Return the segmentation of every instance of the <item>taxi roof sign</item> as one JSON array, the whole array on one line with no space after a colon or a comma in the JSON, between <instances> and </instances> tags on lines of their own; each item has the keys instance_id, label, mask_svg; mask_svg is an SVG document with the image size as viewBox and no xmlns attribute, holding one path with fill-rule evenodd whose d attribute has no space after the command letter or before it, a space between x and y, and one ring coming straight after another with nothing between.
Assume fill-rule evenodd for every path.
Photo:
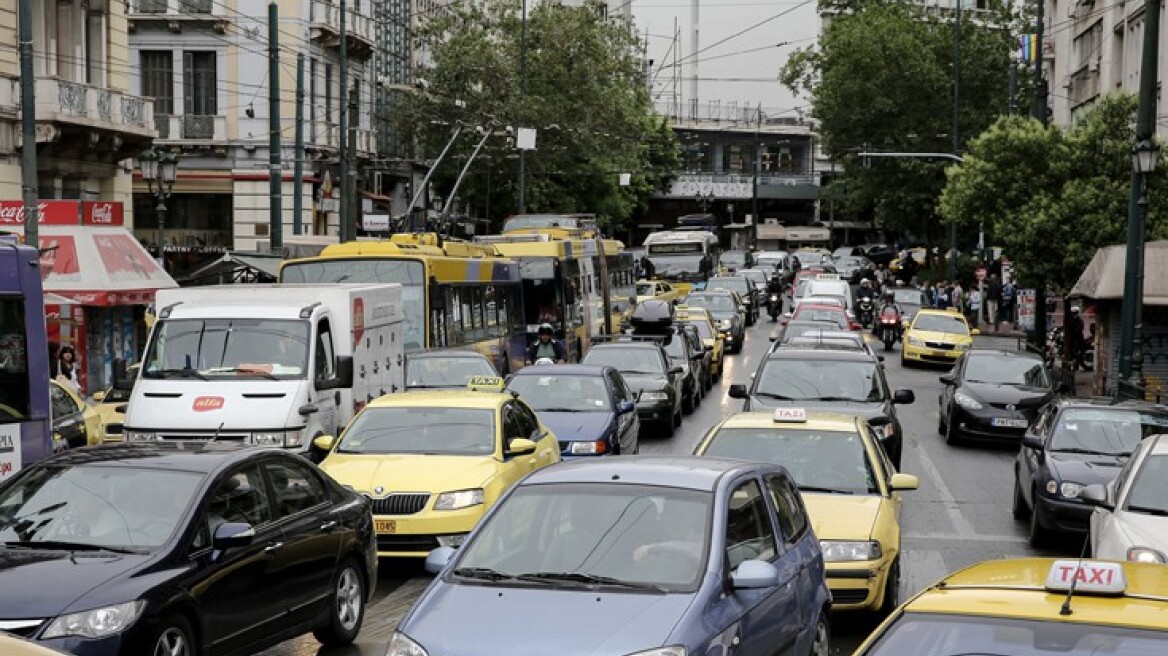
<instances>
[{"instance_id":1,"label":"taxi roof sign","mask_svg":"<svg viewBox=\"0 0 1168 656\"><path fill-rule=\"evenodd\" d=\"M1073 586L1076 594L1121 595L1126 591L1126 576L1121 564L1114 562L1104 562L1092 560L1057 560L1052 563L1044 587L1049 591L1069 592Z\"/></svg>"},{"instance_id":2,"label":"taxi roof sign","mask_svg":"<svg viewBox=\"0 0 1168 656\"><path fill-rule=\"evenodd\" d=\"M497 392L501 392L504 388L504 381L502 377L484 376L473 376L468 381L467 387L468 391Z\"/></svg>"},{"instance_id":3,"label":"taxi roof sign","mask_svg":"<svg viewBox=\"0 0 1168 656\"><path fill-rule=\"evenodd\" d=\"M803 422L807 421L806 409L801 408L779 408L774 410L772 417L772 421L776 423Z\"/></svg>"},{"instance_id":4,"label":"taxi roof sign","mask_svg":"<svg viewBox=\"0 0 1168 656\"><path fill-rule=\"evenodd\" d=\"M835 273L819 273L815 275L815 280L823 280L838 281L842 280L841 274Z\"/></svg>"}]
</instances>

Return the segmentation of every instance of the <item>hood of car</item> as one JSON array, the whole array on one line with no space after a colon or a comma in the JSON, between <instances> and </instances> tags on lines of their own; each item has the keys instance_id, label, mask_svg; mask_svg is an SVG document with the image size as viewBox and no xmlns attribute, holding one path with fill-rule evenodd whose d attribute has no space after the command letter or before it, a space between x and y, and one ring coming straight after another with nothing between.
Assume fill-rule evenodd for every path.
<instances>
[{"instance_id":1,"label":"hood of car","mask_svg":"<svg viewBox=\"0 0 1168 656\"><path fill-rule=\"evenodd\" d=\"M816 537L821 540L864 541L871 537L873 527L881 507L882 497L875 495L849 495L805 492L801 494L808 511Z\"/></svg>"},{"instance_id":2,"label":"hood of car","mask_svg":"<svg viewBox=\"0 0 1168 656\"><path fill-rule=\"evenodd\" d=\"M570 654L629 654L663 646L693 599L691 594L644 594L544 587L528 588L449 583L438 580L399 629L431 654L466 656L473 654L505 653L511 656L546 656L551 653ZM588 625L604 630L581 630L581 618L587 618ZM470 613L443 612L452 608L473 609Z\"/></svg>"},{"instance_id":3,"label":"hood of car","mask_svg":"<svg viewBox=\"0 0 1168 656\"><path fill-rule=\"evenodd\" d=\"M500 463L489 456L455 456L412 454L350 454L333 452L321 464L321 468L338 482L362 493L385 494L395 492L421 492L440 493L446 491L480 487L497 471Z\"/></svg>"},{"instance_id":4,"label":"hood of car","mask_svg":"<svg viewBox=\"0 0 1168 656\"><path fill-rule=\"evenodd\" d=\"M641 391L658 391L666 389L669 385L668 378L663 375L645 374L635 374L622 372L622 375L628 387L635 393Z\"/></svg>"},{"instance_id":5,"label":"hood of car","mask_svg":"<svg viewBox=\"0 0 1168 656\"><path fill-rule=\"evenodd\" d=\"M541 422L553 432L561 442L580 441L590 441L599 439L607 428L611 425L613 414L609 412L555 412L539 411L537 414Z\"/></svg>"},{"instance_id":6,"label":"hood of car","mask_svg":"<svg viewBox=\"0 0 1168 656\"><path fill-rule=\"evenodd\" d=\"M799 400L788 401L752 395L751 400L751 410L785 407L797 407L815 411L831 411L855 415L868 420L878 417L885 417L890 416L887 403L883 401L862 402Z\"/></svg>"},{"instance_id":7,"label":"hood of car","mask_svg":"<svg viewBox=\"0 0 1168 656\"><path fill-rule=\"evenodd\" d=\"M1131 546L1148 547L1156 549L1168 556L1168 517L1157 516L1144 513L1121 511L1116 514L1119 526L1123 534L1125 534Z\"/></svg>"},{"instance_id":8,"label":"hood of car","mask_svg":"<svg viewBox=\"0 0 1168 656\"><path fill-rule=\"evenodd\" d=\"M147 555L114 554L107 552L83 552L63 550L0 548L0 589L13 592L0 597L0 617L7 619L38 618L51 618L69 610L74 603L89 594L94 600L93 607L99 607L107 603L121 603L134 597L104 600L99 592L90 595L95 589L140 567L152 557Z\"/></svg>"},{"instance_id":9,"label":"hood of car","mask_svg":"<svg viewBox=\"0 0 1168 656\"><path fill-rule=\"evenodd\" d=\"M1014 404L1019 410L1036 409L1044 404L1054 395L1051 390L1043 388L1029 388L987 383L966 382L961 385L960 390L981 401L996 404Z\"/></svg>"},{"instance_id":10,"label":"hood of car","mask_svg":"<svg viewBox=\"0 0 1168 656\"><path fill-rule=\"evenodd\" d=\"M914 328L910 330L909 335L914 338L929 342L939 342L951 344L968 344L972 343L972 336L967 334L942 332L938 331L930 331ZM902 308L902 312L908 312Z\"/></svg>"},{"instance_id":11,"label":"hood of car","mask_svg":"<svg viewBox=\"0 0 1168 656\"><path fill-rule=\"evenodd\" d=\"M1084 485L1107 483L1116 477L1123 466L1128 460L1128 456L1118 456L1062 453L1047 451L1047 466L1060 480L1077 483Z\"/></svg>"}]
</instances>

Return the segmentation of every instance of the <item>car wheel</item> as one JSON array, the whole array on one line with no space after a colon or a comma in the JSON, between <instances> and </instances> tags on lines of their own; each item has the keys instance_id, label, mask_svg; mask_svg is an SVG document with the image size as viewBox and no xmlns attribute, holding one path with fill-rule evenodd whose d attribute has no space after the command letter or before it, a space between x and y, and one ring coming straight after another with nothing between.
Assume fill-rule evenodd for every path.
<instances>
[{"instance_id":1,"label":"car wheel","mask_svg":"<svg viewBox=\"0 0 1168 656\"><path fill-rule=\"evenodd\" d=\"M329 601L330 605L328 623L313 632L316 639L324 645L331 647L349 644L357 637L363 622L366 601L365 584L361 573L354 561L348 559L343 562L334 579L333 589Z\"/></svg>"},{"instance_id":2,"label":"car wheel","mask_svg":"<svg viewBox=\"0 0 1168 656\"><path fill-rule=\"evenodd\" d=\"M696 405L695 396L692 390L683 396L681 411L684 414L691 414L694 410Z\"/></svg>"},{"instance_id":3,"label":"car wheel","mask_svg":"<svg viewBox=\"0 0 1168 656\"><path fill-rule=\"evenodd\" d=\"M877 611L879 615L886 616L890 614L899 606L900 572L899 555L893 562L889 571L884 588L884 595L882 605Z\"/></svg>"},{"instance_id":4,"label":"car wheel","mask_svg":"<svg viewBox=\"0 0 1168 656\"><path fill-rule=\"evenodd\" d=\"M939 406L938 411L938 433L941 435L947 435L947 425L944 419L944 415Z\"/></svg>"},{"instance_id":5,"label":"car wheel","mask_svg":"<svg viewBox=\"0 0 1168 656\"><path fill-rule=\"evenodd\" d=\"M1034 504L1031 510L1028 535L1029 545L1033 548L1040 548L1046 545L1048 535L1048 531L1041 525L1040 508L1036 491L1033 496L1034 500Z\"/></svg>"},{"instance_id":6,"label":"car wheel","mask_svg":"<svg viewBox=\"0 0 1168 656\"><path fill-rule=\"evenodd\" d=\"M153 645L152 652L153 656L193 656L200 651L194 643L194 633L189 622L180 615L172 615L159 624L150 641Z\"/></svg>"},{"instance_id":7,"label":"car wheel","mask_svg":"<svg viewBox=\"0 0 1168 656\"><path fill-rule=\"evenodd\" d=\"M828 612L826 608L820 610L820 612L813 630L812 641L808 652L808 656L830 656L830 622Z\"/></svg>"},{"instance_id":8,"label":"car wheel","mask_svg":"<svg viewBox=\"0 0 1168 656\"><path fill-rule=\"evenodd\" d=\"M1012 514L1015 520L1023 520L1029 518L1030 511L1025 502L1019 481L1017 472L1015 472L1015 476L1012 507Z\"/></svg>"},{"instance_id":9,"label":"car wheel","mask_svg":"<svg viewBox=\"0 0 1168 656\"><path fill-rule=\"evenodd\" d=\"M959 444L961 440L957 430L955 428L952 421L948 421L946 426L945 439L946 443L951 446Z\"/></svg>"}]
</instances>

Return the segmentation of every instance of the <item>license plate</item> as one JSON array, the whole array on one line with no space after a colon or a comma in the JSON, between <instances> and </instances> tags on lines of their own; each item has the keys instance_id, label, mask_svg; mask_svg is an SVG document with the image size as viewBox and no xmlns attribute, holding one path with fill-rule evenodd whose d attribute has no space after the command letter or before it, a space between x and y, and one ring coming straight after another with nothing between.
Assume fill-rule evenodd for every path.
<instances>
[{"instance_id":1,"label":"license plate","mask_svg":"<svg viewBox=\"0 0 1168 656\"><path fill-rule=\"evenodd\" d=\"M1028 428L1028 421L1024 419L994 418L991 421L992 426L996 427L1011 428Z\"/></svg>"},{"instance_id":2,"label":"license plate","mask_svg":"<svg viewBox=\"0 0 1168 656\"><path fill-rule=\"evenodd\" d=\"M396 520L389 520L375 519L375 532L381 534L392 534L396 533Z\"/></svg>"},{"instance_id":3,"label":"license plate","mask_svg":"<svg viewBox=\"0 0 1168 656\"><path fill-rule=\"evenodd\" d=\"M933 350L930 354L936 357L948 357L949 355L948 351L938 350Z\"/></svg>"}]
</instances>

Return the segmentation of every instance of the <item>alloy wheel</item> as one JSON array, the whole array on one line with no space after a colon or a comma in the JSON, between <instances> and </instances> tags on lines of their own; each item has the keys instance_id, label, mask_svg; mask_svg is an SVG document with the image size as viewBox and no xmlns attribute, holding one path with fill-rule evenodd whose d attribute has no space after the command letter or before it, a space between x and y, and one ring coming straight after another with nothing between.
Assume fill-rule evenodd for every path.
<instances>
[{"instance_id":1,"label":"alloy wheel","mask_svg":"<svg viewBox=\"0 0 1168 656\"><path fill-rule=\"evenodd\" d=\"M355 628L361 617L362 606L364 602L362 586L359 574L351 567L347 567L342 572L338 580L336 592L337 618L343 629L349 632Z\"/></svg>"},{"instance_id":2,"label":"alloy wheel","mask_svg":"<svg viewBox=\"0 0 1168 656\"><path fill-rule=\"evenodd\" d=\"M190 644L186 636L181 629L174 627L169 627L159 635L153 652L154 656L190 656Z\"/></svg>"}]
</instances>

